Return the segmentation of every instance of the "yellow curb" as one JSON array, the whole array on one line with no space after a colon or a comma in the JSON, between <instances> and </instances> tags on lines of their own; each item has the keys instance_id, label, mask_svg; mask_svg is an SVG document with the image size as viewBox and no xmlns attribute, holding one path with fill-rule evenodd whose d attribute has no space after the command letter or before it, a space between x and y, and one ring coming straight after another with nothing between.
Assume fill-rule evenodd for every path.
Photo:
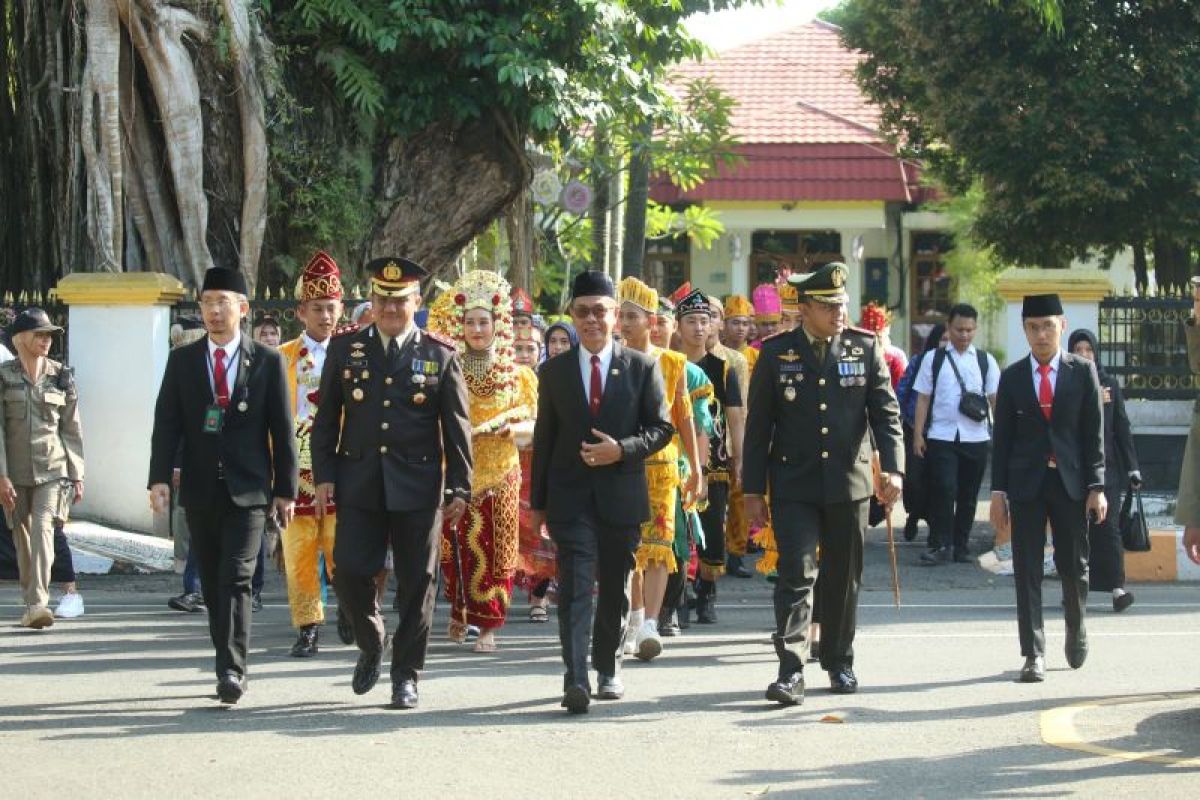
<instances>
[{"instance_id":1,"label":"yellow curb","mask_svg":"<svg viewBox=\"0 0 1200 800\"><path fill-rule=\"evenodd\" d=\"M1144 552L1124 552L1126 580L1132 582L1172 582L1178 580L1178 565L1177 552L1179 548L1180 533L1175 529L1163 529L1153 528L1149 530L1152 550Z\"/></svg>"},{"instance_id":2,"label":"yellow curb","mask_svg":"<svg viewBox=\"0 0 1200 800\"><path fill-rule=\"evenodd\" d=\"M1186 757L1149 753L1139 753L1115 749L1085 741L1075 725L1075 717L1083 711L1106 706L1115 706L1177 699L1200 698L1200 692L1182 692L1109 698L1079 703L1052 709L1042 713L1040 719L1041 738L1046 744L1066 749L1123 760L1194 767L1200 767L1200 757Z\"/></svg>"}]
</instances>

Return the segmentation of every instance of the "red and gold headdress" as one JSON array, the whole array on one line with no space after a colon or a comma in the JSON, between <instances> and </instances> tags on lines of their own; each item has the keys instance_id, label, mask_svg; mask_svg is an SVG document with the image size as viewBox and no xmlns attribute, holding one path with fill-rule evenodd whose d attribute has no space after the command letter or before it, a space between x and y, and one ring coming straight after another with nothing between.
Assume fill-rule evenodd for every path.
<instances>
[{"instance_id":1,"label":"red and gold headdress","mask_svg":"<svg viewBox=\"0 0 1200 800\"><path fill-rule=\"evenodd\" d=\"M463 365L469 387L476 395L486 395L496 391L510 391L514 385L516 370L513 349L513 336L512 306L509 283L497 273L487 270L474 270L465 274L433 303L428 324L430 328L452 338L463 361ZM469 354L464 333L464 319L468 311L482 309L492 313L494 334L490 350L490 357L485 364L475 364L477 354Z\"/></svg>"},{"instance_id":2,"label":"red and gold headdress","mask_svg":"<svg viewBox=\"0 0 1200 800\"><path fill-rule=\"evenodd\" d=\"M887 309L872 300L862 308L860 322L861 327L878 335L889 327L893 316Z\"/></svg>"},{"instance_id":3,"label":"red and gold headdress","mask_svg":"<svg viewBox=\"0 0 1200 800\"><path fill-rule=\"evenodd\" d=\"M342 299L343 289L340 279L340 269L332 257L323 251L318 251L310 260L304 268L300 281L299 298L301 302L320 299Z\"/></svg>"}]
</instances>

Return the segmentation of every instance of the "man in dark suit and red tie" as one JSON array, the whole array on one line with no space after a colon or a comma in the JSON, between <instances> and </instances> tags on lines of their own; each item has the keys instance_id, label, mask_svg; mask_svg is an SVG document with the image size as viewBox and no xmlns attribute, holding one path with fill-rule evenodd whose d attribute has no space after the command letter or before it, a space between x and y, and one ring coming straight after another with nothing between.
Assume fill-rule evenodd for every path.
<instances>
[{"instance_id":1,"label":"man in dark suit and red tie","mask_svg":"<svg viewBox=\"0 0 1200 800\"><path fill-rule=\"evenodd\" d=\"M581 343L545 363L540 374L537 418L533 442L531 494L531 524L536 531L544 520L557 547L559 594L559 631L565 667L563 707L576 714L587 713L591 694L588 667L588 643L591 639L592 663L598 673L597 698L618 700L625 692L618 671L630 606L630 578L640 537L640 525L651 517L644 461L669 443L674 431L667 411L663 378L655 360L615 343L611 335L616 322L616 291L610 278L602 272L583 272L574 282L570 309ZM595 602L592 595L595 582L599 587Z\"/></svg>"},{"instance_id":2,"label":"man in dark suit and red tie","mask_svg":"<svg viewBox=\"0 0 1200 800\"><path fill-rule=\"evenodd\" d=\"M251 583L268 512L275 514L282 528L291 522L298 483L298 466L284 358L273 348L257 346L240 327L249 310L245 280L239 271L216 268L207 271L202 287L200 303L207 336L170 352L155 409L149 477L150 504L157 513L165 513L169 507L172 474L181 445L180 505L184 508L209 618L210 633L216 653L217 692L222 703L235 704L245 691L251 614Z\"/></svg>"},{"instance_id":3,"label":"man in dark suit and red tie","mask_svg":"<svg viewBox=\"0 0 1200 800\"><path fill-rule=\"evenodd\" d=\"M1045 675L1045 640L1042 607L1043 554L1047 521L1051 527L1055 565L1062 582L1067 664L1078 670L1086 660L1088 645L1084 617L1088 587L1088 517L1102 522L1107 512L1104 484L1103 411L1097 372L1092 362L1062 351L1061 342L1066 323L1058 295L1050 294L1024 297L1021 320L1031 353L1007 367L1001 376L996 399L990 518L997 532L1011 527L1020 645L1025 662L1019 676L1020 682L1042 682Z\"/></svg>"}]
</instances>

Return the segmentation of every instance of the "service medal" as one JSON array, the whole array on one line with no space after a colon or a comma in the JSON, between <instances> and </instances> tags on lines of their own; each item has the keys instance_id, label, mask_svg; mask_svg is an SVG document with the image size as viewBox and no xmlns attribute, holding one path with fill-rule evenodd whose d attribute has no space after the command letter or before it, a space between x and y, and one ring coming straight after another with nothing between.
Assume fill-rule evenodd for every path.
<instances>
[{"instance_id":1,"label":"service medal","mask_svg":"<svg viewBox=\"0 0 1200 800\"><path fill-rule=\"evenodd\" d=\"M362 401L364 397L364 391L360 388L357 387L353 389L352 394L353 399L357 401Z\"/></svg>"},{"instance_id":2,"label":"service medal","mask_svg":"<svg viewBox=\"0 0 1200 800\"><path fill-rule=\"evenodd\" d=\"M248 409L248 403L244 400L238 403L237 408L239 412L246 412Z\"/></svg>"},{"instance_id":3,"label":"service medal","mask_svg":"<svg viewBox=\"0 0 1200 800\"><path fill-rule=\"evenodd\" d=\"M423 404L426 400L426 396L423 392L419 392L413 396L412 400L414 404L419 405Z\"/></svg>"},{"instance_id":4,"label":"service medal","mask_svg":"<svg viewBox=\"0 0 1200 800\"><path fill-rule=\"evenodd\" d=\"M420 386L426 383L427 379L425 375L420 373L412 375L412 383Z\"/></svg>"},{"instance_id":5,"label":"service medal","mask_svg":"<svg viewBox=\"0 0 1200 800\"><path fill-rule=\"evenodd\" d=\"M367 380L370 378L370 374L369 370L363 370L361 377L363 380Z\"/></svg>"},{"instance_id":6,"label":"service medal","mask_svg":"<svg viewBox=\"0 0 1200 800\"><path fill-rule=\"evenodd\" d=\"M785 388L784 393L785 399L788 401L794 401L796 397L796 391L795 387L790 385Z\"/></svg>"},{"instance_id":7,"label":"service medal","mask_svg":"<svg viewBox=\"0 0 1200 800\"><path fill-rule=\"evenodd\" d=\"M352 376L351 370L347 368L343 372L343 380L350 380Z\"/></svg>"}]
</instances>

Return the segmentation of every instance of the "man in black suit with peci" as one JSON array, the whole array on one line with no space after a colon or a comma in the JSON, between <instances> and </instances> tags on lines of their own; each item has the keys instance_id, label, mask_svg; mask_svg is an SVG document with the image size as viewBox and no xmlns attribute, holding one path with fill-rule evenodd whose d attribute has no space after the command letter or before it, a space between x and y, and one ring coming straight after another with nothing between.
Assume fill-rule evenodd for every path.
<instances>
[{"instance_id":1,"label":"man in black suit with peci","mask_svg":"<svg viewBox=\"0 0 1200 800\"><path fill-rule=\"evenodd\" d=\"M1011 527L1020 645L1025 662L1020 674L1020 682L1042 682L1045 674L1045 641L1042 608L1043 555L1047 520L1052 532L1055 565L1061 579L1066 630L1066 659L1073 670L1083 666L1089 649L1083 620L1088 590L1088 517L1102 522L1107 512L1104 485L1103 417L1101 395L1096 369L1091 361L1063 352L1060 345L1066 324L1060 300L1056 293L1024 297L1021 322L1032 353L1007 367L1001 375L996 401L990 518L997 532Z\"/></svg>"},{"instance_id":2,"label":"man in black suit with peci","mask_svg":"<svg viewBox=\"0 0 1200 800\"><path fill-rule=\"evenodd\" d=\"M269 509L285 528L293 514L298 482L298 468L284 360L276 350L256 345L240 328L249 311L245 279L239 271L217 268L207 270L202 287L200 304L207 336L170 352L156 405L149 476L150 502L156 513L168 512L171 477L181 447L180 505L184 507L209 617L210 634L216 651L217 694L223 703L235 704L245 691L251 615L251 582Z\"/></svg>"},{"instance_id":3,"label":"man in black suit with peci","mask_svg":"<svg viewBox=\"0 0 1200 800\"><path fill-rule=\"evenodd\" d=\"M613 342L612 332L616 322L615 290L611 279L602 272L584 272L574 280L570 310L581 344L543 364L539 382L538 411L533 443L531 494L531 524L536 531L545 520L558 551L559 631L565 667L563 706L571 713L586 713L590 702L588 643L591 638L592 662L598 673L597 698L615 700L624 695L618 669L630 606L630 578L640 537L640 525L651 517L644 460L667 445L674 433L667 411L663 378L655 360ZM593 625L592 584L599 584Z\"/></svg>"}]
</instances>

